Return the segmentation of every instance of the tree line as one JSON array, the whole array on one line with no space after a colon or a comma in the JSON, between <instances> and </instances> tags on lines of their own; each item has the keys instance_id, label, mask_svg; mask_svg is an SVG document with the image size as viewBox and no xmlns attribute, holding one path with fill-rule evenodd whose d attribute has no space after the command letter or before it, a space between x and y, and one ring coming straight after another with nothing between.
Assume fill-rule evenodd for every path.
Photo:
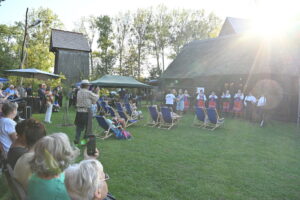
<instances>
[{"instance_id":1,"label":"tree line","mask_svg":"<svg viewBox=\"0 0 300 200\"><path fill-rule=\"evenodd\" d=\"M113 74L129 76L133 76L139 79L146 75L152 78L157 78L166 68L166 60L175 58L187 42L194 40L216 37L220 29L221 21L214 13L207 13L203 10L177 9L169 9L163 5L153 8L139 9L135 11L128 11L112 16L106 15L83 17L75 23L74 31L83 33L87 38L92 49L90 60L92 75L91 79L98 78L105 74ZM52 28L63 29L64 25L56 14L51 10L47 8L40 8L35 10L30 10L28 19L30 24L34 23L34 20L39 19L43 22L39 26L28 28L28 38L25 46L26 50L25 67L36 68L42 69L48 71L54 66L54 54L49 52L50 37ZM0 68L16 68L20 63L21 48L24 35L24 22L16 22L11 26L0 24Z\"/></svg>"}]
</instances>

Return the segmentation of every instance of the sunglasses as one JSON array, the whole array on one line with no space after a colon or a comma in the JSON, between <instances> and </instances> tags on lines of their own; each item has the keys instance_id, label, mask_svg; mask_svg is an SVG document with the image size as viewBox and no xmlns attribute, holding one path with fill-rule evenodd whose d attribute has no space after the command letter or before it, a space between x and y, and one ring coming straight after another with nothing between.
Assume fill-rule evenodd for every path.
<instances>
[{"instance_id":1,"label":"sunglasses","mask_svg":"<svg viewBox=\"0 0 300 200\"><path fill-rule=\"evenodd\" d=\"M105 174L105 178L104 179L100 179L100 181L106 181L110 179L109 175L107 174Z\"/></svg>"}]
</instances>

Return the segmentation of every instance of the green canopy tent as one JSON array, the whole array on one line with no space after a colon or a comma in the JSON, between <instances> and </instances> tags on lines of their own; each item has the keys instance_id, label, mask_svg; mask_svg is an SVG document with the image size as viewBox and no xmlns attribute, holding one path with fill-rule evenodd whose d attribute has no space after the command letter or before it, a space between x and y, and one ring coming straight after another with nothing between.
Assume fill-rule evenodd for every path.
<instances>
[{"instance_id":1,"label":"green canopy tent","mask_svg":"<svg viewBox=\"0 0 300 200\"><path fill-rule=\"evenodd\" d=\"M131 77L124 76L110 75L106 75L98 79L91 82L92 85L96 85L101 87L120 88L150 88L151 86L140 82Z\"/></svg>"}]
</instances>

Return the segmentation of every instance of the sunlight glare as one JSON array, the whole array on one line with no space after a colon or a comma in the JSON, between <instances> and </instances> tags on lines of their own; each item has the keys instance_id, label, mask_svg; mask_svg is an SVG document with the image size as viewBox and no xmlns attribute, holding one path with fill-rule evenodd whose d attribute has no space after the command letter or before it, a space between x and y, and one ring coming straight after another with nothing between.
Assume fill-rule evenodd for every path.
<instances>
[{"instance_id":1,"label":"sunlight glare","mask_svg":"<svg viewBox=\"0 0 300 200\"><path fill-rule=\"evenodd\" d=\"M283 1L274 1L266 0L264 1L260 1L258 5L257 11L252 19L252 28L251 33L262 36L267 37L274 37L281 36L288 32L291 28L293 24L293 21L295 17L299 12L298 8L300 7L300 1L289 0Z\"/></svg>"}]
</instances>

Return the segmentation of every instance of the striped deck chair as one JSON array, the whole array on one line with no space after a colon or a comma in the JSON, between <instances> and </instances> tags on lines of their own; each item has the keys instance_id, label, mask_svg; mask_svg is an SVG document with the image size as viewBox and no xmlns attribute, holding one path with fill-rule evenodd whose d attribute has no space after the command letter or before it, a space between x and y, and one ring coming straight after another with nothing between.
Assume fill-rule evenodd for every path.
<instances>
[{"instance_id":1,"label":"striped deck chair","mask_svg":"<svg viewBox=\"0 0 300 200\"><path fill-rule=\"evenodd\" d=\"M108 111L108 112L112 118L117 117L117 113L116 112L112 107L108 106L106 107Z\"/></svg>"},{"instance_id":2,"label":"striped deck chair","mask_svg":"<svg viewBox=\"0 0 300 200\"><path fill-rule=\"evenodd\" d=\"M118 110L118 112L119 116L125 120L125 126L128 127L138 122L140 120L130 118L130 116L128 116L125 112Z\"/></svg>"},{"instance_id":3,"label":"striped deck chair","mask_svg":"<svg viewBox=\"0 0 300 200\"><path fill-rule=\"evenodd\" d=\"M193 126L204 128L206 126L207 116L206 110L205 108L195 107L195 115L193 123Z\"/></svg>"},{"instance_id":4,"label":"striped deck chair","mask_svg":"<svg viewBox=\"0 0 300 200\"><path fill-rule=\"evenodd\" d=\"M124 112L122 105L120 102L116 102L115 105L116 105L117 111L121 111Z\"/></svg>"},{"instance_id":5,"label":"striped deck chair","mask_svg":"<svg viewBox=\"0 0 300 200\"><path fill-rule=\"evenodd\" d=\"M100 115L99 115L95 117L97 118L96 119L97 121L99 126L104 129L104 136L99 138L104 139L106 139L110 137L111 135L112 137L112 133L111 132L115 131L113 130L109 127L109 124L105 121L105 117Z\"/></svg>"},{"instance_id":6,"label":"striped deck chair","mask_svg":"<svg viewBox=\"0 0 300 200\"><path fill-rule=\"evenodd\" d=\"M123 104L125 105L126 112L131 118L132 116L133 111L131 105L128 103Z\"/></svg>"},{"instance_id":7,"label":"striped deck chair","mask_svg":"<svg viewBox=\"0 0 300 200\"><path fill-rule=\"evenodd\" d=\"M150 117L149 122L145 125L152 127L158 126L160 123L160 118L161 118L156 106L148 106L148 110L149 110Z\"/></svg>"},{"instance_id":8,"label":"striped deck chair","mask_svg":"<svg viewBox=\"0 0 300 200\"><path fill-rule=\"evenodd\" d=\"M224 118L220 118L216 109L214 108L209 108L205 111L207 111L208 122L205 127L210 130L214 130L219 127L223 124L224 124Z\"/></svg>"},{"instance_id":9,"label":"striped deck chair","mask_svg":"<svg viewBox=\"0 0 300 200\"><path fill-rule=\"evenodd\" d=\"M167 129L170 130L173 126L177 125L177 124L179 120L178 118L174 119L172 116L172 112L171 112L170 108L166 107L161 107L162 119L161 123L160 124L159 128Z\"/></svg>"}]
</instances>

